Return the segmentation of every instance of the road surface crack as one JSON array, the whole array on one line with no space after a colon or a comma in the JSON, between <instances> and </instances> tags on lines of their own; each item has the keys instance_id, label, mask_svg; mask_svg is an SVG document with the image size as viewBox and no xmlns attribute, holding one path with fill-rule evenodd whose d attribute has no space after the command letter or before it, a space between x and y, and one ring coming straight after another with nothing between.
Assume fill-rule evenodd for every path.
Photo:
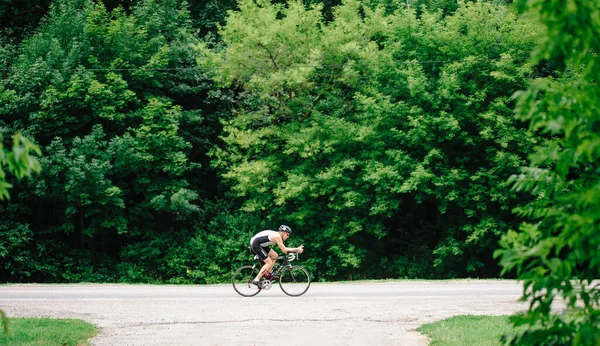
<instances>
[{"instance_id":1,"label":"road surface crack","mask_svg":"<svg viewBox=\"0 0 600 346\"><path fill-rule=\"evenodd\" d=\"M143 322L126 324L126 326L149 326L172 325L219 324L247 323L250 322L285 322L290 323L290 320L284 319L266 319L263 318L259 319L252 319L230 320L193 321L155 322ZM376 323L393 323L412 322L417 320L416 318L394 319L380 319L364 318L347 317L343 318L333 318L313 319L315 318L307 319L298 319L294 321L295 323L300 322L328 322L351 321L351 320Z\"/></svg>"}]
</instances>

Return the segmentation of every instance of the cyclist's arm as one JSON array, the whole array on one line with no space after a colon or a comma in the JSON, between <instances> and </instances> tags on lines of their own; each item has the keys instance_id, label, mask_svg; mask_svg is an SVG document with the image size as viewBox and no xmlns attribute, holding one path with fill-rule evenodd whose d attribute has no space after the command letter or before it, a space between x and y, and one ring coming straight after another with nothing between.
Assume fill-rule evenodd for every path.
<instances>
[{"instance_id":1,"label":"cyclist's arm","mask_svg":"<svg viewBox=\"0 0 600 346\"><path fill-rule=\"evenodd\" d=\"M294 252L299 252L299 251L301 248L300 247L296 248L289 248L284 245L281 237L277 235L274 240L275 240L276 243L282 251L283 253Z\"/></svg>"}]
</instances>

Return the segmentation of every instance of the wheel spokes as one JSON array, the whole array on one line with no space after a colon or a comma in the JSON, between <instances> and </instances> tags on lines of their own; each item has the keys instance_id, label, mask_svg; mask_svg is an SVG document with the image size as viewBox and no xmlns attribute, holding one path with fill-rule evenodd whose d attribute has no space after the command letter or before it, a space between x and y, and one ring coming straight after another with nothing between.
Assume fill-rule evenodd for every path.
<instances>
[{"instance_id":1,"label":"wheel spokes","mask_svg":"<svg viewBox=\"0 0 600 346\"><path fill-rule=\"evenodd\" d=\"M260 292L260 288L253 284L252 281L257 274L258 273L258 269L249 266L245 266L238 269L234 274L232 279L232 283L234 288L236 292L243 296L247 297L256 295Z\"/></svg>"},{"instance_id":2,"label":"wheel spokes","mask_svg":"<svg viewBox=\"0 0 600 346\"><path fill-rule=\"evenodd\" d=\"M305 293L308 289L310 285L310 278L308 272L304 268L296 266L297 267L292 267L282 272L280 280L280 286L283 292L291 296L299 296Z\"/></svg>"}]
</instances>

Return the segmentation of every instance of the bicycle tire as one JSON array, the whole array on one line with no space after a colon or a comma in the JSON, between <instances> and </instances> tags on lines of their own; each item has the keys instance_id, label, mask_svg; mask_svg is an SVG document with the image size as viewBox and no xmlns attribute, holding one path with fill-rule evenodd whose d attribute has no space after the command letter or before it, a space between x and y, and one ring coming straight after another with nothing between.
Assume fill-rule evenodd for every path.
<instances>
[{"instance_id":1,"label":"bicycle tire","mask_svg":"<svg viewBox=\"0 0 600 346\"><path fill-rule=\"evenodd\" d=\"M297 297L302 295L309 289L311 281L310 280L310 276L308 272L304 267L298 266L294 266L284 270L280 275L279 281L279 285L282 291L286 294L293 297Z\"/></svg>"},{"instance_id":2,"label":"bicycle tire","mask_svg":"<svg viewBox=\"0 0 600 346\"><path fill-rule=\"evenodd\" d=\"M251 297L257 295L262 290L250 282L255 278L259 271L258 269L248 265L246 265L237 269L234 273L232 277L232 285L235 291L242 296L247 297Z\"/></svg>"}]
</instances>

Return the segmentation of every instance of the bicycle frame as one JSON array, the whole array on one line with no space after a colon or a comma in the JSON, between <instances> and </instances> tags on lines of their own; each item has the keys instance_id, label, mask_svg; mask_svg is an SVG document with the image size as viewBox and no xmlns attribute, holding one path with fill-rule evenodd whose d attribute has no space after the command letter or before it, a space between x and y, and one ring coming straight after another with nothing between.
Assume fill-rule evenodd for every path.
<instances>
[{"instance_id":1,"label":"bicycle frame","mask_svg":"<svg viewBox=\"0 0 600 346\"><path fill-rule=\"evenodd\" d=\"M279 260L283 259L283 262L278 266L277 266L276 270L272 270L271 274L271 278L267 280L275 282L279 279L279 275L283 269L287 268L291 268L292 266L290 262L298 258L300 254L292 252L288 252L285 256L278 256L275 265ZM256 255L255 258L256 260L253 269L257 269L260 270L264 264L262 260L261 261Z\"/></svg>"}]
</instances>

